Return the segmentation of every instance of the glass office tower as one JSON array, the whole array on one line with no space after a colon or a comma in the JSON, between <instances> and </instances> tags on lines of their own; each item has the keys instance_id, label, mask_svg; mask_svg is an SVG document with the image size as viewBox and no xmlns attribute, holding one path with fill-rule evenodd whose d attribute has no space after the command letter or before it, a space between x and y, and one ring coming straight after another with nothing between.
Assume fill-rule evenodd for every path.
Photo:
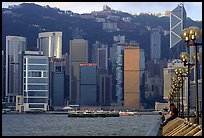
<instances>
[{"instance_id":1,"label":"glass office tower","mask_svg":"<svg viewBox=\"0 0 204 138\"><path fill-rule=\"evenodd\" d=\"M97 105L97 67L95 63L81 63L80 66L80 107L83 106L93 106Z\"/></svg>"},{"instance_id":2,"label":"glass office tower","mask_svg":"<svg viewBox=\"0 0 204 138\"><path fill-rule=\"evenodd\" d=\"M25 37L17 36L6 36L6 95L8 98L8 103L15 104L16 95L22 94L22 70L20 70L22 64L20 63L21 55L26 49L26 39Z\"/></svg>"},{"instance_id":3,"label":"glass office tower","mask_svg":"<svg viewBox=\"0 0 204 138\"><path fill-rule=\"evenodd\" d=\"M24 107L24 111L35 110L41 110L46 111L49 109L48 105L49 87L48 88L49 80L49 74L48 76L49 68L49 62L48 57L43 55L41 51L26 51L24 56L23 59L23 97L24 101L23 103Z\"/></svg>"},{"instance_id":4,"label":"glass office tower","mask_svg":"<svg viewBox=\"0 0 204 138\"><path fill-rule=\"evenodd\" d=\"M44 54L45 55L49 57L63 58L62 57L62 32L41 32L43 33L39 33L39 38L37 39L38 43L37 42L38 46L37 46L41 52L42 50Z\"/></svg>"},{"instance_id":5,"label":"glass office tower","mask_svg":"<svg viewBox=\"0 0 204 138\"><path fill-rule=\"evenodd\" d=\"M79 105L79 101L80 87L80 64L83 63L88 63L88 41L83 39L72 39L74 40L70 40L70 63L69 69L70 79L70 92L69 103L73 105Z\"/></svg>"}]
</instances>

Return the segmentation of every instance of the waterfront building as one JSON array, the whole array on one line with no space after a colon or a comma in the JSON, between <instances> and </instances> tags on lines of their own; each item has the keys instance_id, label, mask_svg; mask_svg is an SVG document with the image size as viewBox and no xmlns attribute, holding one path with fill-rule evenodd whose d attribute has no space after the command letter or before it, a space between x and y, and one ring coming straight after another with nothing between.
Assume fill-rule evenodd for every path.
<instances>
[{"instance_id":1,"label":"waterfront building","mask_svg":"<svg viewBox=\"0 0 204 138\"><path fill-rule=\"evenodd\" d=\"M124 89L123 84L124 86L123 80L124 78L123 73L124 75L123 66L123 59L124 47L125 45L120 43L116 43L115 45L114 43L110 49L110 56L111 66L112 82L112 95L113 105L123 105Z\"/></svg>"},{"instance_id":2,"label":"waterfront building","mask_svg":"<svg viewBox=\"0 0 204 138\"><path fill-rule=\"evenodd\" d=\"M110 106L112 101L112 75L104 74L100 74L99 77L99 104L102 106Z\"/></svg>"},{"instance_id":3,"label":"waterfront building","mask_svg":"<svg viewBox=\"0 0 204 138\"><path fill-rule=\"evenodd\" d=\"M186 50L186 47L185 47L183 42L180 40L182 40L180 36L181 31L185 28L186 24L186 11L184 7L184 4L182 3L180 4L174 9L170 12L170 47L172 51L173 57L174 58L178 58L180 53L181 53L181 52Z\"/></svg>"},{"instance_id":4,"label":"waterfront building","mask_svg":"<svg viewBox=\"0 0 204 138\"><path fill-rule=\"evenodd\" d=\"M48 88L49 82L49 61L47 56L44 56L42 51L25 51L25 53L23 57L23 100L24 111L35 110L41 110L46 111L50 108L48 106L49 90L49 86Z\"/></svg>"},{"instance_id":5,"label":"waterfront building","mask_svg":"<svg viewBox=\"0 0 204 138\"><path fill-rule=\"evenodd\" d=\"M25 37L17 36L6 36L6 95L8 98L8 103L13 104L11 105L15 106L16 97L14 96L21 94L22 94L22 72L21 67L22 69L22 65L20 62L22 51L23 53L26 49L26 39Z\"/></svg>"},{"instance_id":6,"label":"waterfront building","mask_svg":"<svg viewBox=\"0 0 204 138\"><path fill-rule=\"evenodd\" d=\"M139 109L140 107L140 48L137 46L128 46L124 48L124 108L127 109Z\"/></svg>"},{"instance_id":7,"label":"waterfront building","mask_svg":"<svg viewBox=\"0 0 204 138\"><path fill-rule=\"evenodd\" d=\"M117 105L123 105L124 95L124 83L123 79L124 81L124 75L123 77L124 73L123 67L124 65L123 60L124 46L122 45L117 45L116 60L116 71L115 69L116 73L116 89Z\"/></svg>"},{"instance_id":8,"label":"waterfront building","mask_svg":"<svg viewBox=\"0 0 204 138\"><path fill-rule=\"evenodd\" d=\"M66 52L64 56L63 54L63 58L65 59L65 87L64 85L65 89L64 97L67 104L65 105L68 105L69 97L69 95L70 91L69 93L70 88L69 90L70 86L68 85L70 85L70 81L69 66L70 66L69 61L70 63L69 58L69 54L67 53Z\"/></svg>"},{"instance_id":9,"label":"waterfront building","mask_svg":"<svg viewBox=\"0 0 204 138\"><path fill-rule=\"evenodd\" d=\"M145 80L144 76L145 78L145 56L144 49L140 49L140 92L141 102L145 102L143 101L145 97L145 89L144 91L145 87L144 89L145 83L144 79Z\"/></svg>"},{"instance_id":10,"label":"waterfront building","mask_svg":"<svg viewBox=\"0 0 204 138\"><path fill-rule=\"evenodd\" d=\"M69 103L73 105L73 104L78 105L79 105L79 101L80 87L80 64L83 63L88 63L88 41L83 39L72 39L74 40L70 40L70 53L69 51L70 56L69 60L70 60L69 70L70 80L70 92Z\"/></svg>"},{"instance_id":11,"label":"waterfront building","mask_svg":"<svg viewBox=\"0 0 204 138\"><path fill-rule=\"evenodd\" d=\"M161 56L161 35L158 29L154 28L153 30L152 28L151 35L151 42L150 40L151 44L151 59L154 60L159 60Z\"/></svg>"},{"instance_id":12,"label":"waterfront building","mask_svg":"<svg viewBox=\"0 0 204 138\"><path fill-rule=\"evenodd\" d=\"M41 34L40 32L37 40L38 44L37 46L41 52L42 50L44 54L44 55L50 57L62 58L62 32L42 32Z\"/></svg>"},{"instance_id":13,"label":"waterfront building","mask_svg":"<svg viewBox=\"0 0 204 138\"><path fill-rule=\"evenodd\" d=\"M4 62L5 58L4 56L5 56L3 49L2 51L2 102L6 101L5 100L5 60Z\"/></svg>"},{"instance_id":14,"label":"waterfront building","mask_svg":"<svg viewBox=\"0 0 204 138\"><path fill-rule=\"evenodd\" d=\"M80 66L80 108L84 106L96 106L97 104L97 95L98 97L97 88L97 65L94 63L81 63Z\"/></svg>"},{"instance_id":15,"label":"waterfront building","mask_svg":"<svg viewBox=\"0 0 204 138\"><path fill-rule=\"evenodd\" d=\"M65 95L67 92L67 88L65 83L68 82L67 78L65 74L65 59L63 58L57 58L51 57L53 58L49 58L49 94L50 106L55 107L53 108L62 107L64 106L66 102L65 101Z\"/></svg>"}]
</instances>

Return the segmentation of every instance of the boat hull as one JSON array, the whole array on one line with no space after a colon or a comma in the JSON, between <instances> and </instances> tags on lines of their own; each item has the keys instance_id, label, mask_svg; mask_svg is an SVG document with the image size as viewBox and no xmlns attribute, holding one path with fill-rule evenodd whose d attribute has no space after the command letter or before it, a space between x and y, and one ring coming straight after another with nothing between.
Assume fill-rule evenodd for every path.
<instances>
[{"instance_id":1,"label":"boat hull","mask_svg":"<svg viewBox=\"0 0 204 138\"><path fill-rule=\"evenodd\" d=\"M68 117L119 117L119 113L68 113Z\"/></svg>"}]
</instances>

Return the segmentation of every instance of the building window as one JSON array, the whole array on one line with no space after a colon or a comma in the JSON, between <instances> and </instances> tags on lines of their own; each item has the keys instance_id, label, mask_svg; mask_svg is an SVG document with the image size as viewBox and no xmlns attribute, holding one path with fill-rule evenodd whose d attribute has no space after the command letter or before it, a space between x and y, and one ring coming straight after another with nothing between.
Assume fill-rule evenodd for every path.
<instances>
[{"instance_id":1,"label":"building window","mask_svg":"<svg viewBox=\"0 0 204 138\"><path fill-rule=\"evenodd\" d=\"M48 99L46 98L28 98L28 103L47 103Z\"/></svg>"},{"instance_id":2,"label":"building window","mask_svg":"<svg viewBox=\"0 0 204 138\"><path fill-rule=\"evenodd\" d=\"M28 72L28 77L41 77L41 71L30 71L32 72Z\"/></svg>"},{"instance_id":3,"label":"building window","mask_svg":"<svg viewBox=\"0 0 204 138\"><path fill-rule=\"evenodd\" d=\"M28 78L27 81L28 79L28 83L48 83L48 79L46 78Z\"/></svg>"},{"instance_id":4,"label":"building window","mask_svg":"<svg viewBox=\"0 0 204 138\"><path fill-rule=\"evenodd\" d=\"M48 86L46 85L28 85L28 90L47 90L48 88Z\"/></svg>"},{"instance_id":5,"label":"building window","mask_svg":"<svg viewBox=\"0 0 204 138\"><path fill-rule=\"evenodd\" d=\"M44 104L29 104L29 108L44 108Z\"/></svg>"},{"instance_id":6,"label":"building window","mask_svg":"<svg viewBox=\"0 0 204 138\"><path fill-rule=\"evenodd\" d=\"M28 70L47 70L48 69L47 65L28 65Z\"/></svg>"},{"instance_id":7,"label":"building window","mask_svg":"<svg viewBox=\"0 0 204 138\"><path fill-rule=\"evenodd\" d=\"M28 59L28 63L31 64L47 64L48 60L46 59L42 59L38 58L40 59Z\"/></svg>"},{"instance_id":8,"label":"building window","mask_svg":"<svg viewBox=\"0 0 204 138\"><path fill-rule=\"evenodd\" d=\"M48 92L46 91L29 91L28 94L28 96L47 96L48 94Z\"/></svg>"}]
</instances>

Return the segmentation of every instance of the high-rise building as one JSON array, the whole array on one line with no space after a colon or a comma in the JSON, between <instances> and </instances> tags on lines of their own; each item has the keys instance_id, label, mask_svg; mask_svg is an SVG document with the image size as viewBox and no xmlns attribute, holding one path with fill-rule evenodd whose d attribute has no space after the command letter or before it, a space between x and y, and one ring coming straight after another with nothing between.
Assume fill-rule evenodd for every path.
<instances>
[{"instance_id":1,"label":"high-rise building","mask_svg":"<svg viewBox=\"0 0 204 138\"><path fill-rule=\"evenodd\" d=\"M8 98L8 103L13 103L15 106L16 95L22 94L22 70L20 69L22 66L22 64L20 62L22 52L26 50L26 39L25 37L17 36L6 36L6 95Z\"/></svg>"},{"instance_id":2,"label":"high-rise building","mask_svg":"<svg viewBox=\"0 0 204 138\"><path fill-rule=\"evenodd\" d=\"M5 101L5 63L4 58L5 60L4 55L5 55L3 49L2 52L2 102Z\"/></svg>"},{"instance_id":3,"label":"high-rise building","mask_svg":"<svg viewBox=\"0 0 204 138\"><path fill-rule=\"evenodd\" d=\"M97 95L98 97L97 88L97 67L95 63L81 63L80 66L80 107L85 106L93 106L97 105Z\"/></svg>"},{"instance_id":4,"label":"high-rise building","mask_svg":"<svg viewBox=\"0 0 204 138\"><path fill-rule=\"evenodd\" d=\"M152 28L151 37L151 59L154 60L159 60L161 56L161 35L158 29L154 28L153 30Z\"/></svg>"},{"instance_id":5,"label":"high-rise building","mask_svg":"<svg viewBox=\"0 0 204 138\"><path fill-rule=\"evenodd\" d=\"M56 58L52 57L54 58L49 58L49 90L50 106L55 107L53 108L62 107L64 106L66 102L65 100L65 96L68 91L66 85L68 85L69 84L64 84L68 82L68 80L66 80L65 69L65 59L63 58Z\"/></svg>"},{"instance_id":6,"label":"high-rise building","mask_svg":"<svg viewBox=\"0 0 204 138\"><path fill-rule=\"evenodd\" d=\"M110 56L111 66L112 82L112 94L113 104L116 105L121 105L123 104L124 90L123 83L124 85L123 77L124 79L123 73L124 75L123 66L123 53L124 47L125 45L120 43L116 43L115 45L114 43L110 49Z\"/></svg>"},{"instance_id":7,"label":"high-rise building","mask_svg":"<svg viewBox=\"0 0 204 138\"><path fill-rule=\"evenodd\" d=\"M99 75L100 74L104 74L108 73L108 48L98 48L97 65Z\"/></svg>"},{"instance_id":8,"label":"high-rise building","mask_svg":"<svg viewBox=\"0 0 204 138\"><path fill-rule=\"evenodd\" d=\"M185 28L186 24L186 12L184 6L184 4L180 3L182 4L180 4L174 9L170 12L170 47L172 51L172 54L174 54L173 58L177 58L179 55L182 50L183 52L185 47L180 36L181 31Z\"/></svg>"},{"instance_id":9,"label":"high-rise building","mask_svg":"<svg viewBox=\"0 0 204 138\"><path fill-rule=\"evenodd\" d=\"M70 40L70 63L69 69L70 79L70 102L68 103L73 104L74 104L78 105L79 103L80 85L80 64L83 63L88 63L88 41L83 39L72 39L74 40Z\"/></svg>"},{"instance_id":10,"label":"high-rise building","mask_svg":"<svg viewBox=\"0 0 204 138\"><path fill-rule=\"evenodd\" d=\"M97 41L93 44L92 55L92 63L96 63L97 65L98 73L100 74L104 74L108 73L108 52L109 48L108 50L108 45L104 44L102 44L98 41Z\"/></svg>"},{"instance_id":11,"label":"high-rise building","mask_svg":"<svg viewBox=\"0 0 204 138\"><path fill-rule=\"evenodd\" d=\"M145 56L144 49L140 49L140 93L141 101L143 101L145 96L145 89L144 91L145 87L144 89L145 84L145 80L144 82L145 78L144 80L145 68Z\"/></svg>"},{"instance_id":12,"label":"high-rise building","mask_svg":"<svg viewBox=\"0 0 204 138\"><path fill-rule=\"evenodd\" d=\"M117 46L116 59L116 93L117 101L117 105L123 105L124 95L124 86L123 88L124 83L123 83L124 78L123 73L124 75L123 66L123 55L124 45L119 45Z\"/></svg>"},{"instance_id":13,"label":"high-rise building","mask_svg":"<svg viewBox=\"0 0 204 138\"><path fill-rule=\"evenodd\" d=\"M46 111L50 108L48 107L49 89L49 61L47 56L44 56L42 51L25 51L25 55L23 57L23 101L24 111L37 110L41 110Z\"/></svg>"},{"instance_id":14,"label":"high-rise building","mask_svg":"<svg viewBox=\"0 0 204 138\"><path fill-rule=\"evenodd\" d=\"M112 76L107 74L103 74L99 75L99 104L102 106L110 106L112 101Z\"/></svg>"},{"instance_id":15,"label":"high-rise building","mask_svg":"<svg viewBox=\"0 0 204 138\"><path fill-rule=\"evenodd\" d=\"M37 46L41 52L42 50L44 54L45 55L49 57L62 58L62 32L41 32L43 33L39 33L39 36L37 40L38 41Z\"/></svg>"},{"instance_id":16,"label":"high-rise building","mask_svg":"<svg viewBox=\"0 0 204 138\"><path fill-rule=\"evenodd\" d=\"M127 109L139 109L140 107L140 48L136 46L128 46L124 48L124 108Z\"/></svg>"}]
</instances>

